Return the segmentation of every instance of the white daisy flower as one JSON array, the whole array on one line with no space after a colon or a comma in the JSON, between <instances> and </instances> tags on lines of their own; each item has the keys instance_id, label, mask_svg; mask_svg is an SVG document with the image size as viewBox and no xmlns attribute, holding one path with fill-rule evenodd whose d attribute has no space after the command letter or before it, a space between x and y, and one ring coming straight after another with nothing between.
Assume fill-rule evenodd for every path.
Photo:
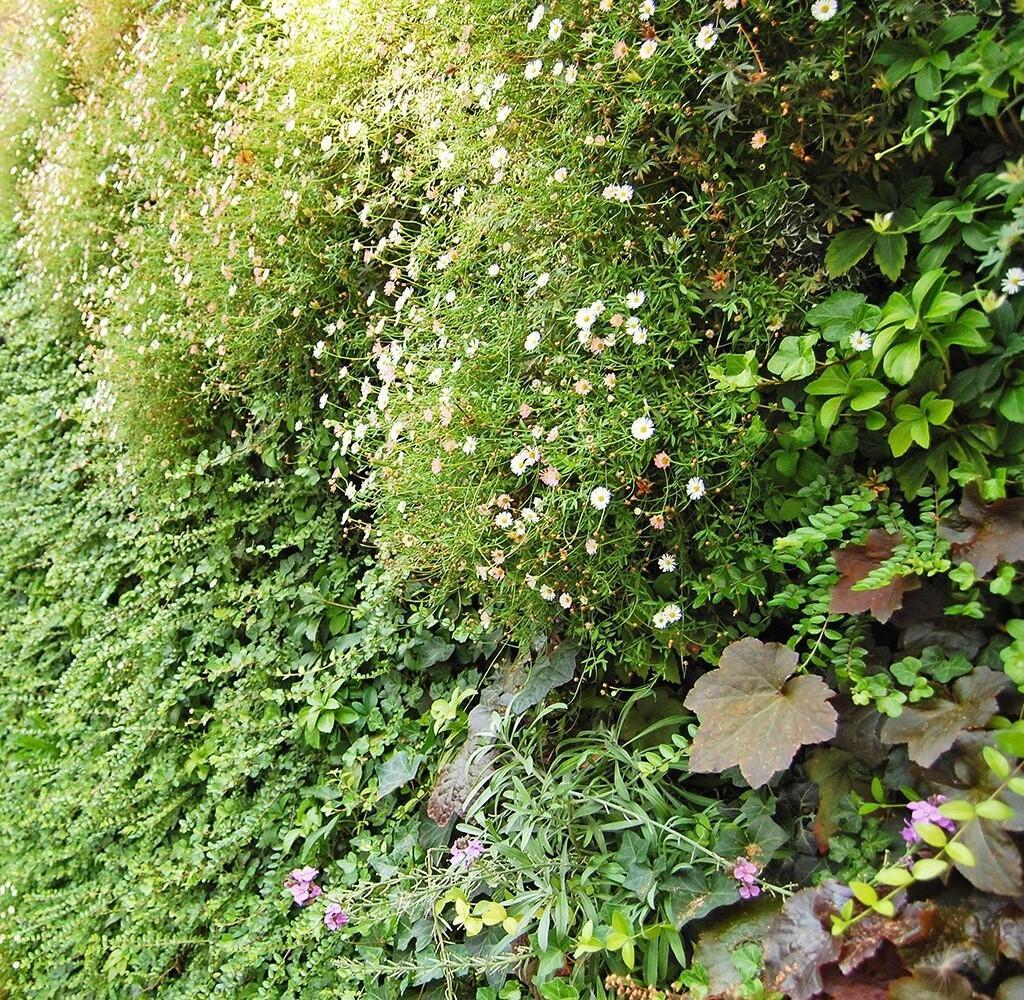
<instances>
[{"instance_id":1,"label":"white daisy flower","mask_svg":"<svg viewBox=\"0 0 1024 1000\"><path fill-rule=\"evenodd\" d=\"M694 44L699 49L705 51L710 50L715 44L719 35L712 24L705 24L697 33Z\"/></svg>"},{"instance_id":2,"label":"white daisy flower","mask_svg":"<svg viewBox=\"0 0 1024 1000\"><path fill-rule=\"evenodd\" d=\"M1004 294L1011 296L1016 294L1024 288L1024 268L1018 267L1012 267L1006 273L1001 288Z\"/></svg>"},{"instance_id":3,"label":"white daisy flower","mask_svg":"<svg viewBox=\"0 0 1024 1000\"><path fill-rule=\"evenodd\" d=\"M496 170L500 169L504 166L508 159L508 150L503 146L499 146L492 151L489 160L491 167Z\"/></svg>"},{"instance_id":4,"label":"white daisy flower","mask_svg":"<svg viewBox=\"0 0 1024 1000\"><path fill-rule=\"evenodd\" d=\"M473 454L476 450L478 442L476 436L467 436L462 445L462 451L468 455Z\"/></svg>"},{"instance_id":5,"label":"white daisy flower","mask_svg":"<svg viewBox=\"0 0 1024 1000\"><path fill-rule=\"evenodd\" d=\"M658 568L664 572L671 572L675 570L677 565L676 557L670 553L665 553L658 558L657 562Z\"/></svg>"},{"instance_id":6,"label":"white daisy flower","mask_svg":"<svg viewBox=\"0 0 1024 1000\"><path fill-rule=\"evenodd\" d=\"M701 499L706 495L707 491L705 481L700 477L692 477L686 482L685 490L688 497L692 500L697 500Z\"/></svg>"},{"instance_id":7,"label":"white daisy flower","mask_svg":"<svg viewBox=\"0 0 1024 1000\"><path fill-rule=\"evenodd\" d=\"M640 58L645 60L649 59L655 54L658 44L656 40L652 39L648 39L641 45L638 53Z\"/></svg>"},{"instance_id":8,"label":"white daisy flower","mask_svg":"<svg viewBox=\"0 0 1024 1000\"><path fill-rule=\"evenodd\" d=\"M564 592L559 596L558 600L561 607L567 610L571 608L573 599L570 594Z\"/></svg>"},{"instance_id":9,"label":"white daisy flower","mask_svg":"<svg viewBox=\"0 0 1024 1000\"><path fill-rule=\"evenodd\" d=\"M850 342L852 349L858 352L862 352L871 348L873 340L870 334L859 330L852 333Z\"/></svg>"},{"instance_id":10,"label":"white daisy flower","mask_svg":"<svg viewBox=\"0 0 1024 1000\"><path fill-rule=\"evenodd\" d=\"M551 601L555 599L556 593L549 585L545 584L539 588L540 597L547 601Z\"/></svg>"},{"instance_id":11,"label":"white daisy flower","mask_svg":"<svg viewBox=\"0 0 1024 1000\"><path fill-rule=\"evenodd\" d=\"M606 487L598 487L591 491L589 499L592 506L597 510L602 511L606 509L610 503L611 499L611 493Z\"/></svg>"},{"instance_id":12,"label":"white daisy flower","mask_svg":"<svg viewBox=\"0 0 1024 1000\"><path fill-rule=\"evenodd\" d=\"M638 16L641 21L648 22L655 12L655 5L654 0L643 0L638 10Z\"/></svg>"},{"instance_id":13,"label":"white daisy flower","mask_svg":"<svg viewBox=\"0 0 1024 1000\"><path fill-rule=\"evenodd\" d=\"M632 424L630 430L632 436L638 441L647 441L655 434L655 426L652 420L647 416L642 416L635 419Z\"/></svg>"},{"instance_id":14,"label":"white daisy flower","mask_svg":"<svg viewBox=\"0 0 1024 1000\"><path fill-rule=\"evenodd\" d=\"M527 25L527 30L530 32L534 31L539 25L545 13L545 8L542 3L535 8Z\"/></svg>"},{"instance_id":15,"label":"white daisy flower","mask_svg":"<svg viewBox=\"0 0 1024 1000\"><path fill-rule=\"evenodd\" d=\"M534 331L529 333L525 340L524 344L526 351L534 351L539 345L541 341L541 333Z\"/></svg>"},{"instance_id":16,"label":"white daisy flower","mask_svg":"<svg viewBox=\"0 0 1024 1000\"><path fill-rule=\"evenodd\" d=\"M518 476L522 475L526 470L528 466L528 462L524 453L520 452L511 459L510 464L510 468L513 473Z\"/></svg>"},{"instance_id":17,"label":"white daisy flower","mask_svg":"<svg viewBox=\"0 0 1024 1000\"><path fill-rule=\"evenodd\" d=\"M507 511L503 511L495 516L495 523L499 528L506 529L510 528L513 525L514 521L512 514Z\"/></svg>"},{"instance_id":18,"label":"white daisy flower","mask_svg":"<svg viewBox=\"0 0 1024 1000\"><path fill-rule=\"evenodd\" d=\"M645 292L641 290L632 290L625 296L625 303L627 307L632 310L640 308L644 304L646 297Z\"/></svg>"},{"instance_id":19,"label":"white daisy flower","mask_svg":"<svg viewBox=\"0 0 1024 1000\"><path fill-rule=\"evenodd\" d=\"M555 18L549 23L548 36L549 40L556 41L560 38L563 30L563 22L559 19Z\"/></svg>"},{"instance_id":20,"label":"white daisy flower","mask_svg":"<svg viewBox=\"0 0 1024 1000\"><path fill-rule=\"evenodd\" d=\"M838 3L834 0L816 0L811 7L811 13L813 18L820 22L825 22L830 20L838 13Z\"/></svg>"},{"instance_id":21,"label":"white daisy flower","mask_svg":"<svg viewBox=\"0 0 1024 1000\"><path fill-rule=\"evenodd\" d=\"M578 328L582 331L589 331L597 319L597 314L592 307L582 307L577 312L575 316L575 322Z\"/></svg>"},{"instance_id":22,"label":"white daisy flower","mask_svg":"<svg viewBox=\"0 0 1024 1000\"><path fill-rule=\"evenodd\" d=\"M542 59L533 59L527 63L524 69L524 77L528 80L533 80L541 74L543 67Z\"/></svg>"}]
</instances>

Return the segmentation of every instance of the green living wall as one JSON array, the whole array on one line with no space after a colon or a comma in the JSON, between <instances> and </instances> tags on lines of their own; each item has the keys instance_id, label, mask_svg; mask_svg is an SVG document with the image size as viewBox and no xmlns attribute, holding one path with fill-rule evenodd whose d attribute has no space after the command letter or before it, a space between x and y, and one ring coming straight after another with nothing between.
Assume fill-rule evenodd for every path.
<instances>
[{"instance_id":1,"label":"green living wall","mask_svg":"<svg viewBox=\"0 0 1024 1000\"><path fill-rule=\"evenodd\" d=\"M1024 796L1024 331L1024 26L1019 4L941 2L516 0L195 0L142 5L118 0L0 0L0 744L0 997L463 997L475 1000L1018 997L1024 989Z\"/></svg>"}]
</instances>

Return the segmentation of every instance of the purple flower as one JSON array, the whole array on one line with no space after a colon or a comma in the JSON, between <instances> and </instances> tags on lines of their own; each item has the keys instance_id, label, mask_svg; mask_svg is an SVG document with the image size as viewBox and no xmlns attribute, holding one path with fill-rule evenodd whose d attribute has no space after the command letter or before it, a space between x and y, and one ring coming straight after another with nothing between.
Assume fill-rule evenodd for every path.
<instances>
[{"instance_id":1,"label":"purple flower","mask_svg":"<svg viewBox=\"0 0 1024 1000\"><path fill-rule=\"evenodd\" d=\"M464 836L457 839L451 849L451 867L468 867L485 852L485 845L478 839Z\"/></svg>"},{"instance_id":2,"label":"purple flower","mask_svg":"<svg viewBox=\"0 0 1024 1000\"><path fill-rule=\"evenodd\" d=\"M335 931L340 930L343 926L349 922L349 917L338 903L334 902L328 902L325 908L324 915L324 923L327 928Z\"/></svg>"},{"instance_id":3,"label":"purple flower","mask_svg":"<svg viewBox=\"0 0 1024 1000\"><path fill-rule=\"evenodd\" d=\"M906 807L911 813L910 818L905 821L901 835L907 844L916 844L922 839L914 828L914 824L922 822L931 823L949 832L954 832L956 828L955 823L941 814L937 807L946 801L946 797L942 795L933 795L926 800L910 801Z\"/></svg>"},{"instance_id":4,"label":"purple flower","mask_svg":"<svg viewBox=\"0 0 1024 1000\"><path fill-rule=\"evenodd\" d=\"M319 873L318 869L307 867L293 870L284 882L284 888L291 893L295 904L303 906L313 901L321 895L322 888L313 881Z\"/></svg>"},{"instance_id":5,"label":"purple flower","mask_svg":"<svg viewBox=\"0 0 1024 1000\"><path fill-rule=\"evenodd\" d=\"M732 875L740 883L739 894L743 899L751 899L760 895L761 889L756 883L756 877L760 871L759 865L746 858L738 857L732 869Z\"/></svg>"}]
</instances>

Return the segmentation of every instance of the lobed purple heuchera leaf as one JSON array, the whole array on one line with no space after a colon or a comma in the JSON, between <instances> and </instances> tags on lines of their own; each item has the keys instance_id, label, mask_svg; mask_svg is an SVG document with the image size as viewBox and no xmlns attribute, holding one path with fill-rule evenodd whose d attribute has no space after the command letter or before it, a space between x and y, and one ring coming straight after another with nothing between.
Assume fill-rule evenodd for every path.
<instances>
[{"instance_id":1,"label":"lobed purple heuchera leaf","mask_svg":"<svg viewBox=\"0 0 1024 1000\"><path fill-rule=\"evenodd\" d=\"M784 645L746 638L730 644L721 655L719 667L699 678L683 704L697 714L700 725L691 747L690 770L697 772L720 772L737 765L746 780L755 788L764 784L777 772L787 767L801 746L830 739L836 733L838 716L828 701L835 694L818 676L792 676L800 661L796 653Z\"/></svg>"}]
</instances>

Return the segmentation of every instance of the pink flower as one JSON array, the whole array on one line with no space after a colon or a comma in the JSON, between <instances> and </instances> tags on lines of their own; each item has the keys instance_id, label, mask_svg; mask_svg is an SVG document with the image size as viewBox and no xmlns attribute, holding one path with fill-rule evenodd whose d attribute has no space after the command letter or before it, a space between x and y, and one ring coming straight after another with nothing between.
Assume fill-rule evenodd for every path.
<instances>
[{"instance_id":1,"label":"pink flower","mask_svg":"<svg viewBox=\"0 0 1024 1000\"><path fill-rule=\"evenodd\" d=\"M313 901L320 896L323 889L313 881L319 873L317 869L310 867L293 870L284 881L284 888L291 892L295 905L303 906Z\"/></svg>"},{"instance_id":2,"label":"pink flower","mask_svg":"<svg viewBox=\"0 0 1024 1000\"><path fill-rule=\"evenodd\" d=\"M349 922L349 917L338 903L334 902L329 902L325 908L323 920L326 927L335 931L340 930L343 926Z\"/></svg>"},{"instance_id":3,"label":"pink flower","mask_svg":"<svg viewBox=\"0 0 1024 1000\"><path fill-rule=\"evenodd\" d=\"M670 455L663 451L658 453L654 457L654 463L657 468L661 469L665 469L669 467L671 463Z\"/></svg>"},{"instance_id":4,"label":"pink flower","mask_svg":"<svg viewBox=\"0 0 1024 1000\"><path fill-rule=\"evenodd\" d=\"M759 896L761 891L756 882L756 877L760 871L759 865L746 858L738 857L733 867L732 875L740 884L739 893L742 898L749 899Z\"/></svg>"},{"instance_id":5,"label":"pink flower","mask_svg":"<svg viewBox=\"0 0 1024 1000\"><path fill-rule=\"evenodd\" d=\"M556 487L560 481L560 474L558 470L552 466L548 466L541 472L539 477L542 483L552 488Z\"/></svg>"},{"instance_id":6,"label":"pink flower","mask_svg":"<svg viewBox=\"0 0 1024 1000\"><path fill-rule=\"evenodd\" d=\"M662 530L665 526L665 519L663 515L659 514L657 514L650 516L649 521L650 527L655 530Z\"/></svg>"},{"instance_id":7,"label":"pink flower","mask_svg":"<svg viewBox=\"0 0 1024 1000\"><path fill-rule=\"evenodd\" d=\"M522 403L519 408L519 414L521 418L525 420L529 418L534 411L527 403Z\"/></svg>"},{"instance_id":8,"label":"pink flower","mask_svg":"<svg viewBox=\"0 0 1024 1000\"><path fill-rule=\"evenodd\" d=\"M451 868L468 867L485 852L485 845L477 838L462 836L455 841L451 849Z\"/></svg>"},{"instance_id":9,"label":"pink flower","mask_svg":"<svg viewBox=\"0 0 1024 1000\"><path fill-rule=\"evenodd\" d=\"M920 842L921 837L914 828L915 823L927 822L940 827L948 832L954 832L956 827L954 822L941 814L937 807L946 801L946 797L942 795L933 795L926 800L912 801L908 803L906 808L910 810L911 816L905 823L901 834L906 843L913 844Z\"/></svg>"}]
</instances>

